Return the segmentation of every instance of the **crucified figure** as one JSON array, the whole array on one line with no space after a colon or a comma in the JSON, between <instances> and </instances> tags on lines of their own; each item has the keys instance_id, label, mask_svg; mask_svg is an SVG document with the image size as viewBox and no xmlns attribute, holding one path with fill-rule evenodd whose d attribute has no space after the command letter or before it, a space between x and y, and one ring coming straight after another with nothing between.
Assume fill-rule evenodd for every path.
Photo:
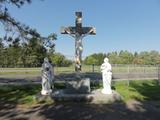
<instances>
[{"instance_id":1,"label":"crucified figure","mask_svg":"<svg viewBox=\"0 0 160 120\"><path fill-rule=\"evenodd\" d=\"M61 32L63 34L68 34L74 38L75 40L75 71L81 71L82 61L82 57L83 47L82 40L85 36L90 35L95 35L96 31L95 33L95 28L91 27L82 27L82 13L80 12L76 12L76 23L75 21L76 26L74 27L62 27Z\"/></svg>"},{"instance_id":2,"label":"crucified figure","mask_svg":"<svg viewBox=\"0 0 160 120\"><path fill-rule=\"evenodd\" d=\"M82 39L86 36L90 34L94 29L92 29L89 31L88 32L88 33L80 35L79 33L73 34L72 35L69 29L67 29L66 32L75 39L75 70L77 71L81 70L82 62L82 56L83 48Z\"/></svg>"}]
</instances>

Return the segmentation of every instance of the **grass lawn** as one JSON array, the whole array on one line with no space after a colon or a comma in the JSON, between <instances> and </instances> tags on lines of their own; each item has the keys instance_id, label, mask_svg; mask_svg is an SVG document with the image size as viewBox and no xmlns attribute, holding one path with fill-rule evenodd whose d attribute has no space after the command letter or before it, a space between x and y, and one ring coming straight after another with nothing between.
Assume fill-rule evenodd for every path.
<instances>
[{"instance_id":1,"label":"grass lawn","mask_svg":"<svg viewBox=\"0 0 160 120\"><path fill-rule=\"evenodd\" d=\"M113 83L112 86L112 87L124 97L124 102L128 101L129 100L134 99L142 101L160 101L160 87L157 83L157 81L151 80L146 80L142 81L138 80L140 81L130 81L129 87L126 81L118 81ZM4 86L0 86L0 102L1 104L6 103L20 104L33 105L38 103L35 101L33 96L37 94L41 89L41 85L15 85L2 85ZM103 86L100 84L98 85L91 85L91 89L95 89L100 88ZM59 88L63 88L63 85L55 85L55 87Z\"/></svg>"},{"instance_id":2,"label":"grass lawn","mask_svg":"<svg viewBox=\"0 0 160 120\"><path fill-rule=\"evenodd\" d=\"M141 101L160 101L160 84L159 86L156 80L138 80L136 81L130 81L129 86L126 84L128 84L127 81L122 81L113 83L116 90L117 91L124 97L124 101L127 101L131 99L135 99Z\"/></svg>"},{"instance_id":3,"label":"grass lawn","mask_svg":"<svg viewBox=\"0 0 160 120\"><path fill-rule=\"evenodd\" d=\"M22 86L18 85L2 85L4 86L0 86L0 103L6 103L21 104L26 104L28 105L35 104L35 102L33 98L33 96L37 94L40 91L41 87L40 85L20 85Z\"/></svg>"}]
</instances>

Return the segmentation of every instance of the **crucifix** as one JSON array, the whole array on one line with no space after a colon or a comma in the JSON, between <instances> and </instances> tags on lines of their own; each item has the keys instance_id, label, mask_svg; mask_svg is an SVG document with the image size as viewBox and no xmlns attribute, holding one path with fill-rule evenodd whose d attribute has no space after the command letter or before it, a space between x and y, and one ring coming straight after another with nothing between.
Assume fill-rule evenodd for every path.
<instances>
[{"instance_id":1,"label":"crucifix","mask_svg":"<svg viewBox=\"0 0 160 120\"><path fill-rule=\"evenodd\" d=\"M68 27L62 27L61 30L61 34L68 34L74 38L75 40L75 71L81 71L82 61L82 55L83 49L82 40L85 36L90 35L95 35L96 33L96 29L93 27L82 27L82 12L75 12L76 17L75 26L75 27L70 26Z\"/></svg>"}]
</instances>

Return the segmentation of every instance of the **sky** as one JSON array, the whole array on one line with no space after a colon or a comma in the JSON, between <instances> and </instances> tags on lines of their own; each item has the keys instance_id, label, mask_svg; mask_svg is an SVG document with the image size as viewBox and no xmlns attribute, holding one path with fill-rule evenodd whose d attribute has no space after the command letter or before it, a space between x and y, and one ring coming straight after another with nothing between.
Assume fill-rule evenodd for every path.
<instances>
[{"instance_id":1,"label":"sky","mask_svg":"<svg viewBox=\"0 0 160 120\"><path fill-rule=\"evenodd\" d=\"M75 11L81 11L83 15L82 21L83 26L88 27L92 26L96 28L96 35L89 35L83 38L83 46L84 48L83 53L83 57L95 53L100 53L98 52L106 53L115 51L126 50L133 52L138 51L136 52L155 50L160 51L160 0L42 0L44 1L37 0L33 0L31 4L26 5L19 9L15 7L9 7L9 11L15 18L23 23L32 27L36 29L42 36L46 36L53 32L58 35L57 39L55 48L56 52L59 52L67 56L74 56L74 40L71 36L62 34L60 32L60 26L75 26Z\"/></svg>"}]
</instances>

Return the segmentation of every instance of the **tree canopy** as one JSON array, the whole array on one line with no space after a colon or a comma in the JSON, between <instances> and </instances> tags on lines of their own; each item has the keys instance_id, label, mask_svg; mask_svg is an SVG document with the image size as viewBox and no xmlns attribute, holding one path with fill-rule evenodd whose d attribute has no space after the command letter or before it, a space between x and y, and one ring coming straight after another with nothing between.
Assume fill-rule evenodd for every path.
<instances>
[{"instance_id":1,"label":"tree canopy","mask_svg":"<svg viewBox=\"0 0 160 120\"><path fill-rule=\"evenodd\" d=\"M55 33L52 33L50 34L46 37L42 36L38 33L36 29L31 28L28 26L24 24L23 24L14 18L15 17L10 14L8 7L10 5L20 8L24 5L26 4L30 4L32 0L0 0L0 25L2 25L4 30L6 33L1 40L8 41L14 41L15 39L19 39L24 42L29 39L34 37L35 38L40 39L42 44L47 47L52 48L54 47L54 44L53 39L54 41L57 37Z\"/></svg>"},{"instance_id":2,"label":"tree canopy","mask_svg":"<svg viewBox=\"0 0 160 120\"><path fill-rule=\"evenodd\" d=\"M72 65L73 62L65 57L65 56L60 53L55 53L51 55L50 54L50 58L52 62L52 63L59 67L63 67L61 66L66 67Z\"/></svg>"},{"instance_id":3,"label":"tree canopy","mask_svg":"<svg viewBox=\"0 0 160 120\"><path fill-rule=\"evenodd\" d=\"M100 53L95 53L91 55L86 57L84 61L84 64L90 65L95 64L96 65L100 65L104 62L103 61L106 56L106 54Z\"/></svg>"},{"instance_id":4,"label":"tree canopy","mask_svg":"<svg viewBox=\"0 0 160 120\"><path fill-rule=\"evenodd\" d=\"M2 46L0 48L0 55L1 53L0 60L0 65L6 67L26 67L37 66L41 66L41 62L42 63L44 58L47 54L47 50L43 45L39 44L39 40L36 38L31 38L27 44L20 45L20 43L17 39L17 41L13 41L8 47L4 47L2 43Z\"/></svg>"},{"instance_id":5,"label":"tree canopy","mask_svg":"<svg viewBox=\"0 0 160 120\"><path fill-rule=\"evenodd\" d=\"M106 54L102 53L98 53L87 56L84 61L84 64L90 65L93 64L97 65L101 65L103 62L104 57L108 57L110 61L110 63L115 64L134 64L147 65L151 65L160 64L160 54L159 52L154 50L150 51L143 51L139 53L137 52L133 53L126 50L121 50L120 52L114 51L116 52L111 52Z\"/></svg>"}]
</instances>

